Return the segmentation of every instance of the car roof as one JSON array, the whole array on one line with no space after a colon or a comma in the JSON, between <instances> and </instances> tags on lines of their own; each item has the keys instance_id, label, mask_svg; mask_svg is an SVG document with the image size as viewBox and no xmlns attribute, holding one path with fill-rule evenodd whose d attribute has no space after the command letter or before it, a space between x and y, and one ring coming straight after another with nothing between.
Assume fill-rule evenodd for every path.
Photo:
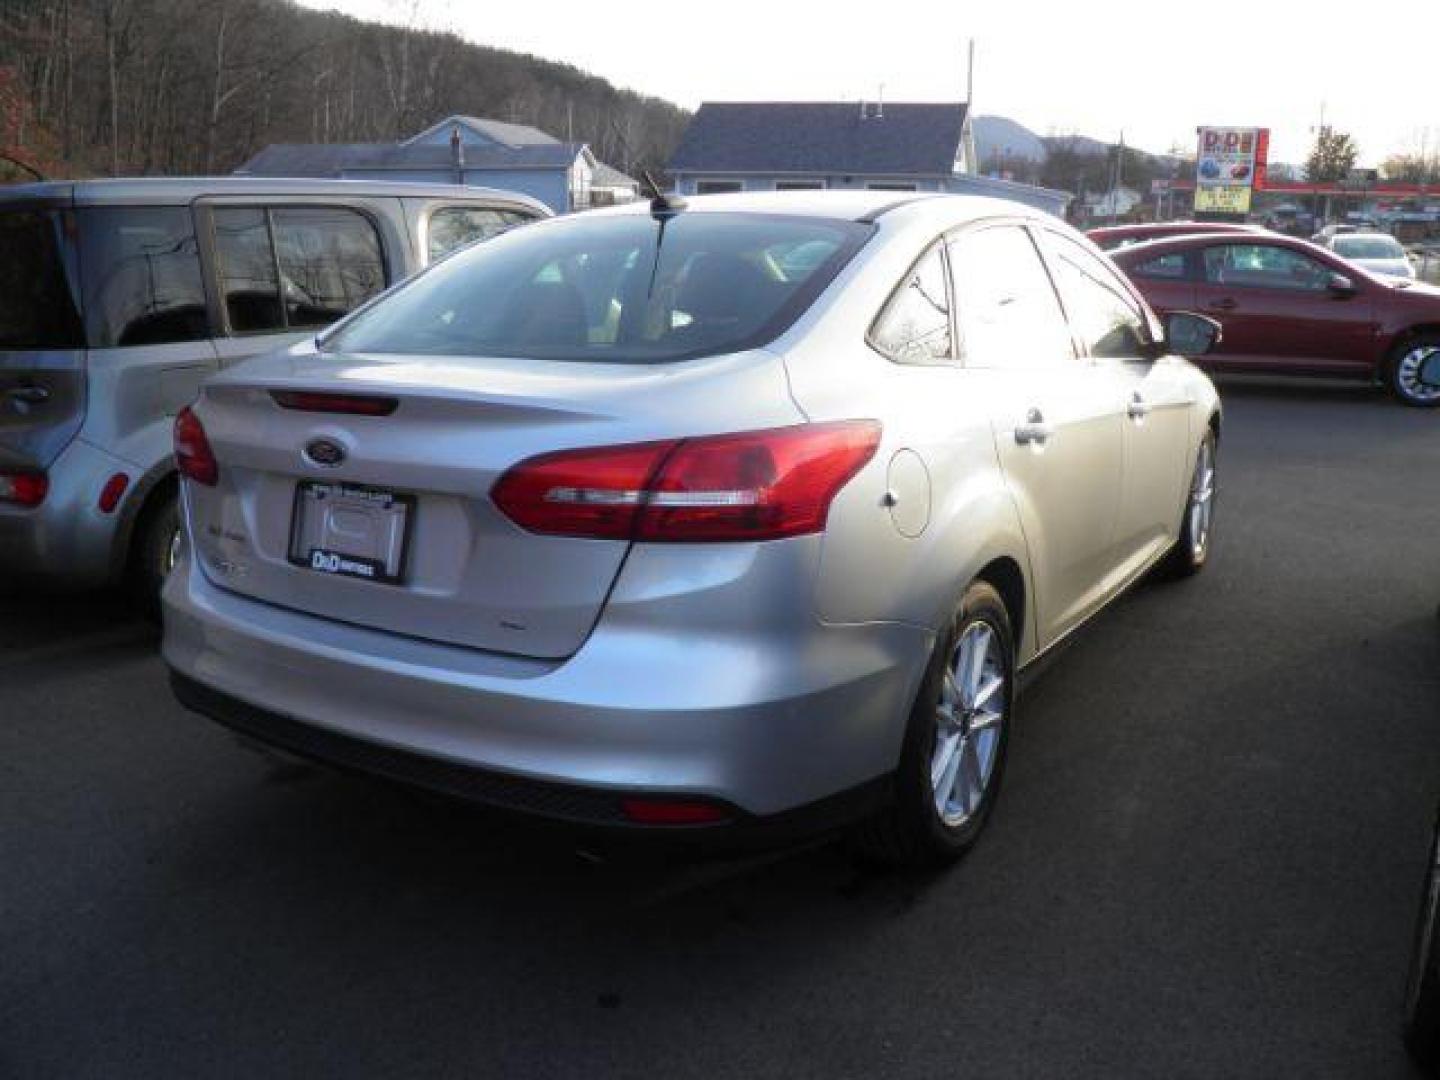
<instances>
[{"instance_id":1,"label":"car roof","mask_svg":"<svg viewBox=\"0 0 1440 1080\"><path fill-rule=\"evenodd\" d=\"M268 197L277 196L354 196L432 198L477 200L523 207L548 215L550 211L539 201L519 193L492 188L456 185L358 180L244 177L227 176L223 177L151 177L57 181L0 187L0 203L33 201L62 202L74 205L162 205L188 202L211 195Z\"/></svg>"},{"instance_id":2,"label":"car roof","mask_svg":"<svg viewBox=\"0 0 1440 1080\"><path fill-rule=\"evenodd\" d=\"M1121 237L1147 233L1170 233L1181 232L1185 234L1242 232L1246 233L1264 231L1255 225L1227 222L1210 222L1176 221L1170 222L1136 223L1097 227L1087 230L1086 235L1095 238Z\"/></svg>"},{"instance_id":3,"label":"car roof","mask_svg":"<svg viewBox=\"0 0 1440 1080\"><path fill-rule=\"evenodd\" d=\"M1057 221L1053 216L1020 203L986 196L939 193L859 190L796 191L732 193L684 197L685 208L681 212L717 212L794 215L838 220L867 221L895 213L941 219L957 224L997 216L1031 217ZM642 200L605 209L588 211L586 216L649 213L650 202Z\"/></svg>"},{"instance_id":4,"label":"car roof","mask_svg":"<svg viewBox=\"0 0 1440 1080\"><path fill-rule=\"evenodd\" d=\"M1387 233L1378 231L1358 231L1336 234L1332 239L1337 241L1342 240L1362 239L1367 240L1381 239L1394 241L1394 237Z\"/></svg>"}]
</instances>

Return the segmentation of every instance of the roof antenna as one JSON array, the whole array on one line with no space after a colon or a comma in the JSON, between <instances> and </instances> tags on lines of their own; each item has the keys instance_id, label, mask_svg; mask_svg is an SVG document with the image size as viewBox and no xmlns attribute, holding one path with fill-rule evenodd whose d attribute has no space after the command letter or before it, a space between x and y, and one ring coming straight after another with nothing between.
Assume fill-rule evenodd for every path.
<instances>
[{"instance_id":1,"label":"roof antenna","mask_svg":"<svg viewBox=\"0 0 1440 1080\"><path fill-rule=\"evenodd\" d=\"M664 193L649 170L642 170L642 176L646 192L651 197L650 208L651 215L658 220L663 220L674 216L687 207L686 200L678 195Z\"/></svg>"}]
</instances>

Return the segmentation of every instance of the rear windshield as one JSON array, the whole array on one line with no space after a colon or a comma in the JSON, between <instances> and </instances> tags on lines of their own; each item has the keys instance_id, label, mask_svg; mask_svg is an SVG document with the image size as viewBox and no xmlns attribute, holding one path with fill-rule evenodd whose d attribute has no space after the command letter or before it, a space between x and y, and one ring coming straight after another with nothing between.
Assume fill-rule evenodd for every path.
<instances>
[{"instance_id":1,"label":"rear windshield","mask_svg":"<svg viewBox=\"0 0 1440 1080\"><path fill-rule=\"evenodd\" d=\"M351 319L322 340L322 348L339 351L457 356L500 356L573 361L664 362L755 347L777 336L799 316L873 231L862 223L786 216L682 211L663 224L648 214L577 216L515 230L454 255Z\"/></svg>"},{"instance_id":2,"label":"rear windshield","mask_svg":"<svg viewBox=\"0 0 1440 1080\"><path fill-rule=\"evenodd\" d=\"M67 212L55 210L0 211L0 349L66 349L83 347L83 332L79 312L76 268L73 242L73 217Z\"/></svg>"},{"instance_id":3,"label":"rear windshield","mask_svg":"<svg viewBox=\"0 0 1440 1080\"><path fill-rule=\"evenodd\" d=\"M1350 259L1399 259L1404 257L1404 250L1397 241L1389 237L1337 236L1333 242L1333 248L1339 254Z\"/></svg>"}]
</instances>

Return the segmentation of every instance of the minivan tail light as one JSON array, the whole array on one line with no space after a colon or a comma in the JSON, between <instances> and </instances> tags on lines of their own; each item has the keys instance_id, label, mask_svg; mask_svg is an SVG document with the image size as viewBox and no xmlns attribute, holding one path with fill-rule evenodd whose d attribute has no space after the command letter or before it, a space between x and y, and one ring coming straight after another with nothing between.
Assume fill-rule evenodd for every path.
<instances>
[{"instance_id":1,"label":"minivan tail light","mask_svg":"<svg viewBox=\"0 0 1440 1080\"><path fill-rule=\"evenodd\" d=\"M27 470L23 471L0 471L0 503L16 504L26 508L33 508L42 504L48 492L48 476L45 472Z\"/></svg>"},{"instance_id":2,"label":"minivan tail light","mask_svg":"<svg viewBox=\"0 0 1440 1080\"><path fill-rule=\"evenodd\" d=\"M271 390L272 399L283 408L291 410L364 416L388 416L398 408L398 398L323 392Z\"/></svg>"},{"instance_id":3,"label":"minivan tail light","mask_svg":"<svg viewBox=\"0 0 1440 1080\"><path fill-rule=\"evenodd\" d=\"M882 425L872 420L857 420L649 443L564 451L535 457L512 468L497 483L491 495L499 508L520 527L542 534L657 542L770 540L822 531L834 496L871 459L879 443Z\"/></svg>"},{"instance_id":4,"label":"minivan tail light","mask_svg":"<svg viewBox=\"0 0 1440 1080\"><path fill-rule=\"evenodd\" d=\"M184 476L205 486L214 486L218 481L218 465L203 426L190 407L185 407L177 414L174 425L174 450L178 470Z\"/></svg>"}]
</instances>

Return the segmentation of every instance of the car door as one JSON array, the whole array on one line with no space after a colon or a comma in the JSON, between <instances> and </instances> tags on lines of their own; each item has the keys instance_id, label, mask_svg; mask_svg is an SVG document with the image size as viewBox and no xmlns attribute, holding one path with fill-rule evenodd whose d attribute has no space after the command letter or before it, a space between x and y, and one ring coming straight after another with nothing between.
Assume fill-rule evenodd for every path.
<instances>
[{"instance_id":1,"label":"car door","mask_svg":"<svg viewBox=\"0 0 1440 1080\"><path fill-rule=\"evenodd\" d=\"M1113 542L1123 478L1122 406L1111 384L1077 351L1050 278L1029 232L1017 222L969 228L950 239L949 253L963 363L988 405L997 455L1018 510L1029 553L1041 648L1067 633L1103 604L1114 561Z\"/></svg>"},{"instance_id":2,"label":"car door","mask_svg":"<svg viewBox=\"0 0 1440 1080\"><path fill-rule=\"evenodd\" d=\"M224 332L215 342L223 366L295 343L312 336L379 293L406 272L405 238L385 210L393 200L376 200L364 207L310 201L276 204L228 199L204 203L202 210L207 253L206 264L213 283L214 319Z\"/></svg>"},{"instance_id":3,"label":"car door","mask_svg":"<svg viewBox=\"0 0 1440 1080\"><path fill-rule=\"evenodd\" d=\"M1362 289L1347 294L1330 289L1331 276L1344 269L1307 252L1275 242L1252 240L1209 245L1204 248L1196 291L1198 310L1221 321L1224 333L1219 346L1209 358L1214 367L1239 371L1289 371L1346 375L1369 371L1374 338L1373 304Z\"/></svg>"},{"instance_id":4,"label":"car door","mask_svg":"<svg viewBox=\"0 0 1440 1080\"><path fill-rule=\"evenodd\" d=\"M1072 328L1083 351L1095 366L1097 379L1105 380L1124 415L1124 484L1115 532L1114 587L1123 585L1162 554L1177 536L1188 469L1192 400L1182 361L1158 355L1159 328L1121 276L1079 243L1052 229L1042 229L1044 248Z\"/></svg>"}]
</instances>

